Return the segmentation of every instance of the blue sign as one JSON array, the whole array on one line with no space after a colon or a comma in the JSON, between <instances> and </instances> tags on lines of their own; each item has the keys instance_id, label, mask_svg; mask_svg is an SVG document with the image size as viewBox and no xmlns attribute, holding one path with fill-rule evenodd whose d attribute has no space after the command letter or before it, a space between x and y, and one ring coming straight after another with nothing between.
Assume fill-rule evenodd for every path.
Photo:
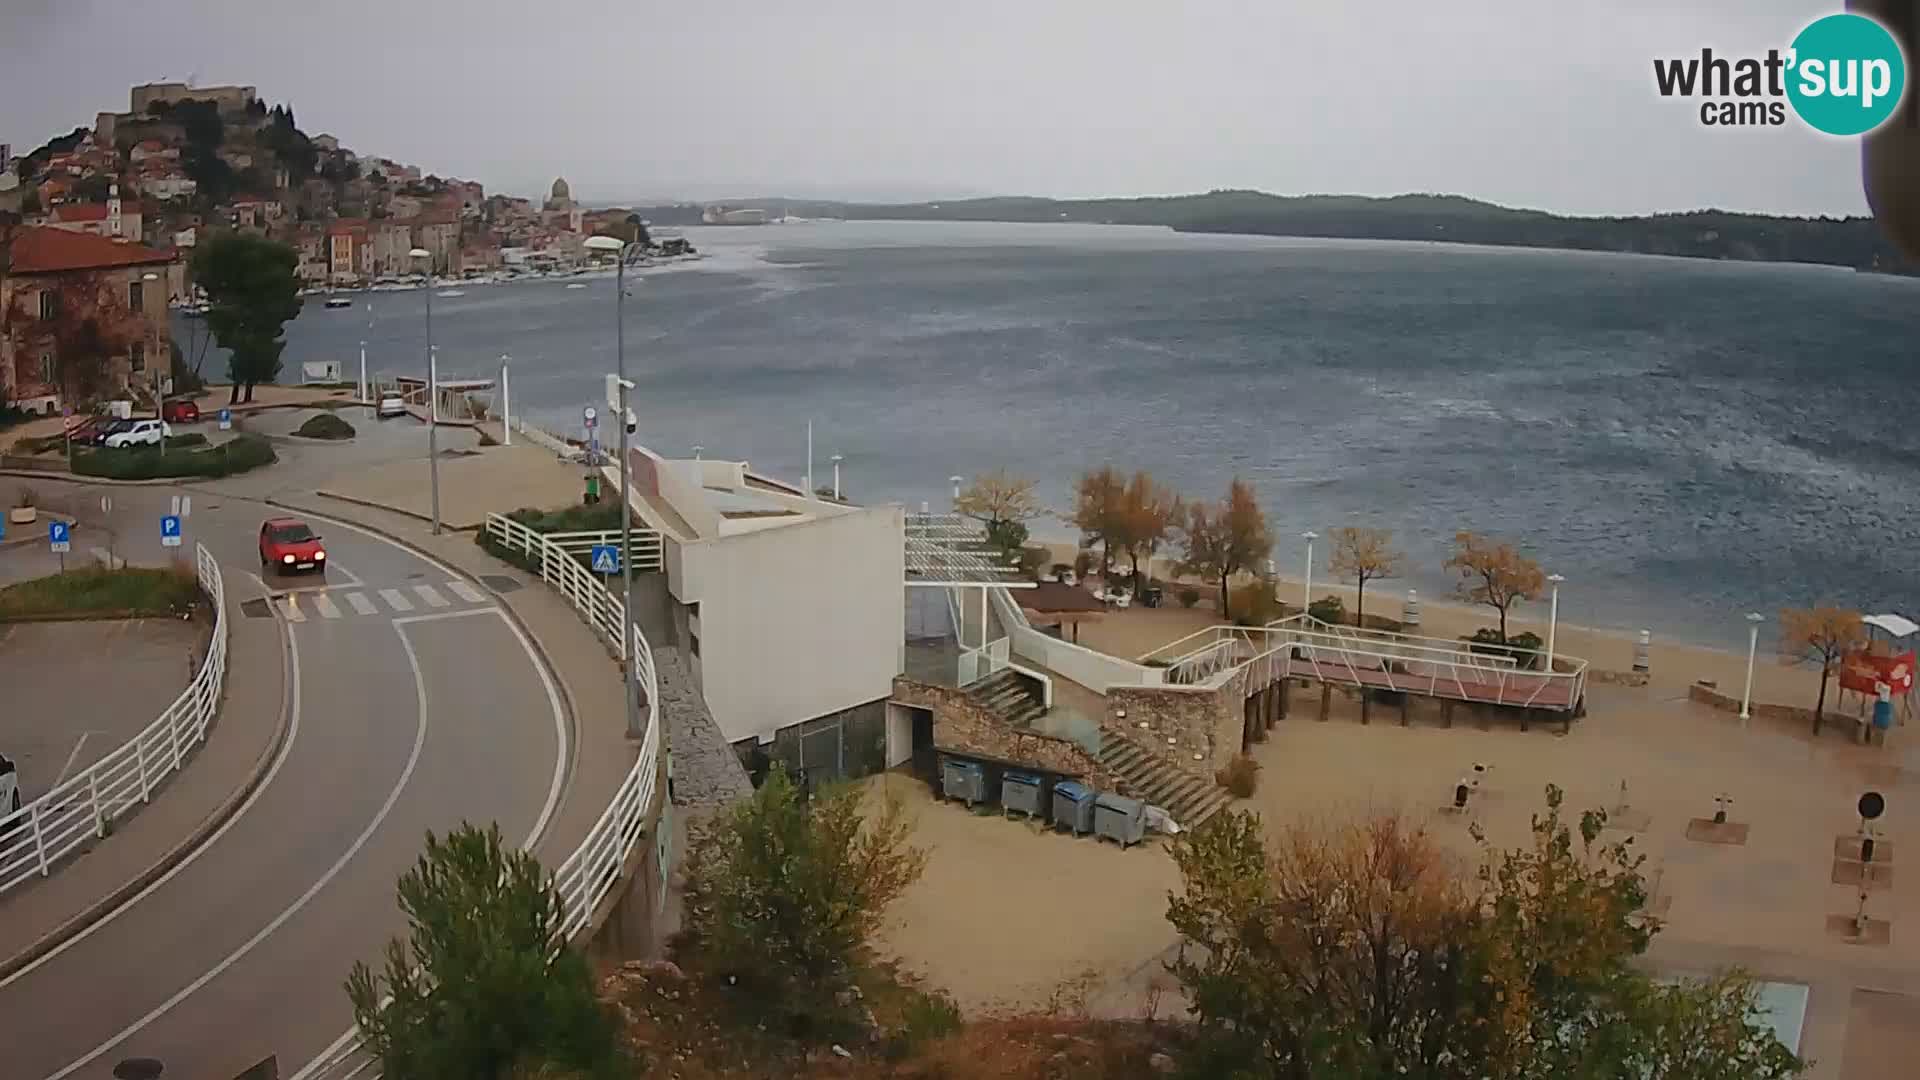
<instances>
[{"instance_id":1,"label":"blue sign","mask_svg":"<svg viewBox=\"0 0 1920 1080\"><path fill-rule=\"evenodd\" d=\"M56 553L63 553L70 550L70 539L69 526L66 522L52 521L49 525L49 537L51 550Z\"/></svg>"},{"instance_id":2,"label":"blue sign","mask_svg":"<svg viewBox=\"0 0 1920 1080\"><path fill-rule=\"evenodd\" d=\"M0 518L0 539L4 539L5 533L5 523L4 518Z\"/></svg>"},{"instance_id":3,"label":"blue sign","mask_svg":"<svg viewBox=\"0 0 1920 1080\"><path fill-rule=\"evenodd\" d=\"M218 426L220 430L229 430L231 427L231 414L230 410L226 408L221 408L218 413Z\"/></svg>"},{"instance_id":4,"label":"blue sign","mask_svg":"<svg viewBox=\"0 0 1920 1080\"><path fill-rule=\"evenodd\" d=\"M612 574L620 571L619 557L617 548L613 545L594 545L591 550L591 566L594 573L607 574Z\"/></svg>"},{"instance_id":5,"label":"blue sign","mask_svg":"<svg viewBox=\"0 0 1920 1080\"><path fill-rule=\"evenodd\" d=\"M166 515L161 517L160 522L161 539L163 546L174 547L180 546L182 539L180 517L175 515Z\"/></svg>"}]
</instances>

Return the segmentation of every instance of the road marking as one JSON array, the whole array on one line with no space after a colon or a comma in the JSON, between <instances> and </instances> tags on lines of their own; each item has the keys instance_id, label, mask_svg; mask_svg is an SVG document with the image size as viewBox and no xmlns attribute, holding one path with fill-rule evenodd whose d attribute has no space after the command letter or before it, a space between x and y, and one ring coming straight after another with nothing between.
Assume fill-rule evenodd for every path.
<instances>
[{"instance_id":1,"label":"road marking","mask_svg":"<svg viewBox=\"0 0 1920 1080\"><path fill-rule=\"evenodd\" d=\"M288 621L298 623L306 621L306 617L299 607L296 596L289 594L286 598L285 610Z\"/></svg>"},{"instance_id":2,"label":"road marking","mask_svg":"<svg viewBox=\"0 0 1920 1080\"><path fill-rule=\"evenodd\" d=\"M428 717L425 681L416 652L402 629L398 631L415 679L418 720L415 739L404 769L383 804L366 827L343 854L291 905L219 963L134 1023L78 1060L50 1076L47 1080L61 1080L87 1066L141 1031L238 962L294 916L335 877L339 874L366 844L388 816L407 785L420 759L427 733Z\"/></svg>"},{"instance_id":3,"label":"road marking","mask_svg":"<svg viewBox=\"0 0 1920 1080\"><path fill-rule=\"evenodd\" d=\"M91 731L83 731L77 741L64 766L51 786L48 791L57 790L69 775L85 743L92 733Z\"/></svg>"},{"instance_id":4,"label":"road marking","mask_svg":"<svg viewBox=\"0 0 1920 1080\"><path fill-rule=\"evenodd\" d=\"M439 621L476 616L481 616L499 613L499 607L485 607L483 608L473 608L396 618L392 620L396 625Z\"/></svg>"},{"instance_id":5,"label":"road marking","mask_svg":"<svg viewBox=\"0 0 1920 1080\"><path fill-rule=\"evenodd\" d=\"M379 594L394 611L413 611L413 604L397 589L387 588L379 590Z\"/></svg>"},{"instance_id":6,"label":"road marking","mask_svg":"<svg viewBox=\"0 0 1920 1080\"><path fill-rule=\"evenodd\" d=\"M413 587L414 592L431 607L442 608L450 606L450 602L430 585L422 584Z\"/></svg>"},{"instance_id":7,"label":"road marking","mask_svg":"<svg viewBox=\"0 0 1920 1080\"><path fill-rule=\"evenodd\" d=\"M483 603L487 602L484 595L468 583L458 580L451 580L446 583L446 587L456 595L471 603Z\"/></svg>"},{"instance_id":8,"label":"road marking","mask_svg":"<svg viewBox=\"0 0 1920 1080\"><path fill-rule=\"evenodd\" d=\"M345 598L357 614L364 616L376 614L377 608L367 597L358 592L345 593Z\"/></svg>"},{"instance_id":9,"label":"road marking","mask_svg":"<svg viewBox=\"0 0 1920 1080\"><path fill-rule=\"evenodd\" d=\"M248 811L266 792L288 758L297 740L301 717L299 688L301 676L297 639L289 633L285 637L288 659L289 721L287 735L278 754L260 783L237 810L204 842L164 874L95 922L34 961L0 981L0 990L25 977L99 931L189 867L216 844L226 832L243 819Z\"/></svg>"},{"instance_id":10,"label":"road marking","mask_svg":"<svg viewBox=\"0 0 1920 1080\"><path fill-rule=\"evenodd\" d=\"M313 602L319 614L325 619L337 619L341 617L342 612L327 593L318 593L313 596Z\"/></svg>"}]
</instances>

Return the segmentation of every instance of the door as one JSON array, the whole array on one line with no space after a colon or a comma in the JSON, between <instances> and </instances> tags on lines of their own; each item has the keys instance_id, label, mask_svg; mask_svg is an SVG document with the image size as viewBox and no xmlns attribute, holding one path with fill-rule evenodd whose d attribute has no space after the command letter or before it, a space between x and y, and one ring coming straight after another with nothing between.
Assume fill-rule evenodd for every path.
<instances>
[{"instance_id":1,"label":"door","mask_svg":"<svg viewBox=\"0 0 1920 1080\"><path fill-rule=\"evenodd\" d=\"M934 746L933 717L931 711L917 708L912 710L912 768L914 773L930 782L934 781L937 764Z\"/></svg>"}]
</instances>

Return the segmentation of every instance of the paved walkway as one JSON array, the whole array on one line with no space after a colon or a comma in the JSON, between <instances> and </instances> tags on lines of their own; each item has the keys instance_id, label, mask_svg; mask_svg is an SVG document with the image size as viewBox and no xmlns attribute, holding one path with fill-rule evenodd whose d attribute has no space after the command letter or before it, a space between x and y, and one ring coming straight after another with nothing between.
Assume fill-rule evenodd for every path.
<instances>
[{"instance_id":1,"label":"paved walkway","mask_svg":"<svg viewBox=\"0 0 1920 1080\"><path fill-rule=\"evenodd\" d=\"M36 947L73 922L90 922L93 911L109 909L163 872L172 852L193 845L226 817L277 750L285 715L284 642L277 633L241 632L241 603L257 593L239 574L227 574L227 617L234 621L224 699L206 740L181 769L153 791L151 803L117 822L113 833L84 853L71 858L41 882L24 885L0 897L0 974L32 960L39 951Z\"/></svg>"},{"instance_id":2,"label":"paved walkway","mask_svg":"<svg viewBox=\"0 0 1920 1080\"><path fill-rule=\"evenodd\" d=\"M584 488L584 471L559 460L552 452L521 440L510 446L493 446L442 454L439 469L440 509L443 527L466 531L482 527L488 512L505 512L522 507L549 508L577 501ZM422 521L431 521L431 492L429 462L423 457L368 466L341 473L318 487L321 494L372 505Z\"/></svg>"}]
</instances>

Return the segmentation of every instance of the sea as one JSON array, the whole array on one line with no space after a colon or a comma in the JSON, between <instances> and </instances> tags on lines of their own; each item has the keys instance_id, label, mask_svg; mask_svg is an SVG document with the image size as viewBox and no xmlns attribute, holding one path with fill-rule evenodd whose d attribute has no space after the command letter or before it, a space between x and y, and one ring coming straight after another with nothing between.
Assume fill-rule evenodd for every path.
<instances>
[{"instance_id":1,"label":"sea","mask_svg":"<svg viewBox=\"0 0 1920 1080\"><path fill-rule=\"evenodd\" d=\"M1817 267L1420 243L1188 235L1157 228L1090 225L824 222L684 230L705 259L631 275L624 310L625 367L636 385L637 438L665 455L743 459L775 477L804 479L811 422L814 483L827 485L839 454L844 492L856 502L949 505L951 477L1002 468L1034 478L1047 505L1064 511L1077 473L1104 465L1151 472L1189 498L1219 498L1234 475L1254 484L1271 525L1281 574L1302 572L1305 532L1349 524L1391 528L1408 557L1406 577L1374 586L1389 598L1411 587L1438 599L1454 587L1441 565L1460 529L1506 539L1564 579L1562 620L1745 648L1747 612L1824 603L1920 616L1920 280ZM442 377L494 377L508 354L515 413L579 436L584 406L604 407L604 376L616 368L616 284L602 279L467 286L460 297L432 297L431 325ZM369 373L424 373L429 295L419 291L364 294L354 309L325 310L316 298L287 329L286 382L309 360L337 360L352 379L364 340ZM1046 519L1035 535L1070 537L1070 525Z\"/></svg>"}]
</instances>

